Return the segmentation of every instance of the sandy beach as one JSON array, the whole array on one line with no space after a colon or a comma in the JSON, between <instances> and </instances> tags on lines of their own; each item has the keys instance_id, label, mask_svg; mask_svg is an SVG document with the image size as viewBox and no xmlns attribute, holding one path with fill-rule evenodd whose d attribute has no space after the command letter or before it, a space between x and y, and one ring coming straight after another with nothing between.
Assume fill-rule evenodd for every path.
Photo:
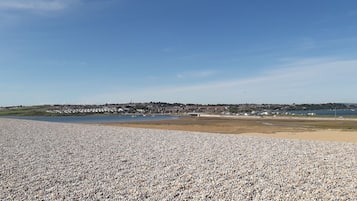
<instances>
[{"instance_id":1,"label":"sandy beach","mask_svg":"<svg viewBox=\"0 0 357 201\"><path fill-rule=\"evenodd\" d=\"M116 126L120 126L140 128L147 128L188 131L231 134L250 135L264 137L269 137L291 139L329 141L350 142L357 143L357 123L356 119L345 119L323 118L308 118L276 117L242 117L210 115L211 116L198 117L185 117L174 120L121 123L110 123L104 125Z\"/></svg>"},{"instance_id":2,"label":"sandy beach","mask_svg":"<svg viewBox=\"0 0 357 201\"><path fill-rule=\"evenodd\" d=\"M254 136L165 130L110 126L54 123L9 119L0 119L0 200L355 200L357 189L357 162L356 158L357 147L354 143L280 139Z\"/></svg>"}]
</instances>

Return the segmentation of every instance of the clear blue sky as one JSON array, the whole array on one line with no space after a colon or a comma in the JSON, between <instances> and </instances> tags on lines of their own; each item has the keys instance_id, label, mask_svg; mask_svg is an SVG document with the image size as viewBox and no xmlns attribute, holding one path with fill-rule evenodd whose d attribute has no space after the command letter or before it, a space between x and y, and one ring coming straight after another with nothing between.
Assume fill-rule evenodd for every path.
<instances>
[{"instance_id":1,"label":"clear blue sky","mask_svg":"<svg viewBox=\"0 0 357 201\"><path fill-rule=\"evenodd\" d=\"M141 102L158 101L192 103L312 103L339 102L357 102L357 1L353 0L336 1L316 0L273 0L269 1L259 0L242 1L238 0L114 0L0 0L0 106L44 104L64 104Z\"/></svg>"}]
</instances>

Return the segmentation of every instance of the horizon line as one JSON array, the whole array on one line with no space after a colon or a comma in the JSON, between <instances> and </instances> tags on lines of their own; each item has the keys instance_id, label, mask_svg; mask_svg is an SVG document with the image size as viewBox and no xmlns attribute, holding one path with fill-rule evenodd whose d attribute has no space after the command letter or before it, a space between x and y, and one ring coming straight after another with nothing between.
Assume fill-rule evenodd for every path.
<instances>
[{"instance_id":1,"label":"horizon line","mask_svg":"<svg viewBox=\"0 0 357 201\"><path fill-rule=\"evenodd\" d=\"M0 106L0 108L15 107L24 107L45 106L52 106L77 105L77 106L84 105L103 105L132 104L143 104L156 103L173 104L194 105L306 105L304 104L313 105L330 104L334 104L357 105L357 102L355 103L332 102L309 103L191 103L175 102L155 101L151 101L147 102L131 102L103 103L88 103L84 104L76 103L68 103L58 104L56 103L52 104L48 103L42 104L25 105L21 104L17 105L12 105Z\"/></svg>"}]
</instances>

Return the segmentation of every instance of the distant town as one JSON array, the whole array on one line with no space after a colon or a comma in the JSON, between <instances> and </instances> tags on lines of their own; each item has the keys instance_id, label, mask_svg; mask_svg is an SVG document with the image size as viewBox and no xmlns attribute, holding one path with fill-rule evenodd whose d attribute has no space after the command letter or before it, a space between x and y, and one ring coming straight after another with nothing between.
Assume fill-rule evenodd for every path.
<instances>
[{"instance_id":1,"label":"distant town","mask_svg":"<svg viewBox=\"0 0 357 201\"><path fill-rule=\"evenodd\" d=\"M307 116L308 115L316 115L312 112L308 112L308 111L319 110L339 110L343 109L348 110L357 110L357 104L336 103L314 104L190 104L176 103L154 102L147 103L133 103L113 104L91 105L51 105L29 106L21 106L0 107L0 115L80 115L103 114L142 115L154 115L158 114L169 115L193 115L203 113L208 114L231 115L241 115L245 116L262 115L295 115L294 111L307 111Z\"/></svg>"}]
</instances>

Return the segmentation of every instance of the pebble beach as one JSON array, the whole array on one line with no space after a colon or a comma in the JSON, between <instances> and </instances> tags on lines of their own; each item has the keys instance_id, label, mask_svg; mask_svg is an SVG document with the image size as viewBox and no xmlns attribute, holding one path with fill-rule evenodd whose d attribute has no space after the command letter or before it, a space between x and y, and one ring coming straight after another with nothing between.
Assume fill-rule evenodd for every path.
<instances>
[{"instance_id":1,"label":"pebble beach","mask_svg":"<svg viewBox=\"0 0 357 201\"><path fill-rule=\"evenodd\" d=\"M54 123L0 118L0 200L357 200L357 143L333 142L281 139L240 135L203 133L135 128L114 127L97 125Z\"/></svg>"}]
</instances>

